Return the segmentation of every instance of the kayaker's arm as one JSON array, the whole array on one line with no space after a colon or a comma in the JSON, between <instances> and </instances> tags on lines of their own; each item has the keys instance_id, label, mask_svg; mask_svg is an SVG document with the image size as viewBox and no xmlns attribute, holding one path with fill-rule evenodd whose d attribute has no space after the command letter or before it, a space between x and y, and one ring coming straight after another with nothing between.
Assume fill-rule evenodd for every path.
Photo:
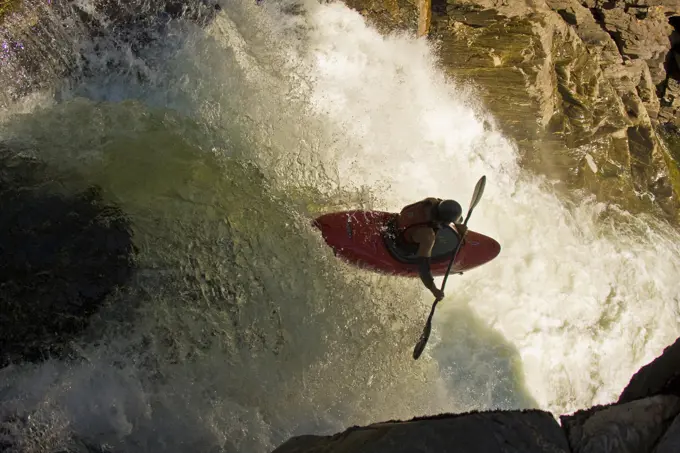
<instances>
[{"instance_id":1,"label":"kayaker's arm","mask_svg":"<svg viewBox=\"0 0 680 453\"><path fill-rule=\"evenodd\" d=\"M434 280L431 272L430 261L430 257L421 257L419 265L419 276L423 284L437 297L439 290L434 283Z\"/></svg>"},{"instance_id":2,"label":"kayaker's arm","mask_svg":"<svg viewBox=\"0 0 680 453\"><path fill-rule=\"evenodd\" d=\"M430 261L431 253L435 242L436 234L431 228L420 228L413 232L412 237L415 242L419 244L417 254L420 258L419 269L419 275L422 282L433 294L437 298L443 298L444 294L435 286L433 277L431 272Z\"/></svg>"}]
</instances>

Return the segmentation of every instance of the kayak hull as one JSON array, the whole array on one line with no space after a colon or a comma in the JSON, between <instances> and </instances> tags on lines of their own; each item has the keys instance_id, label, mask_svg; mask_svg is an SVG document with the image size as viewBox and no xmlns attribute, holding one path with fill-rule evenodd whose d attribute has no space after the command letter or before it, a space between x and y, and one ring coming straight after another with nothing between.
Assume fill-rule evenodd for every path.
<instances>
[{"instance_id":1,"label":"kayak hull","mask_svg":"<svg viewBox=\"0 0 680 453\"><path fill-rule=\"evenodd\" d=\"M419 276L415 247L408 250L396 242L394 236L394 226L395 214L381 211L352 210L326 214L318 217L313 221L313 225L320 230L325 241L334 251L337 256L354 265L377 272L410 277ZM460 273L473 269L491 261L500 253L501 247L497 241L480 233L469 230L451 269L451 273ZM431 271L434 276L441 276L445 274L459 238L454 228L448 227L439 230L431 258Z\"/></svg>"}]
</instances>

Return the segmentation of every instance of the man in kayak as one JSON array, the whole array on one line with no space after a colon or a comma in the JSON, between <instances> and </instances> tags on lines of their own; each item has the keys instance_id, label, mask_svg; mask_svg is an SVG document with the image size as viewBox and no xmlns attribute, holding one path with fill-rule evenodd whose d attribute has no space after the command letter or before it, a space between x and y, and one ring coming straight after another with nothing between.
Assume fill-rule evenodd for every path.
<instances>
[{"instance_id":1,"label":"man in kayak","mask_svg":"<svg viewBox=\"0 0 680 453\"><path fill-rule=\"evenodd\" d=\"M397 233L397 242L409 247L417 247L417 255L420 259L419 268L420 279L436 298L442 300L445 293L435 286L430 266L430 259L437 232L442 227L453 222L462 241L467 231L467 227L462 224L462 208L459 203L453 200L444 200L437 198L427 198L403 208L396 220Z\"/></svg>"}]
</instances>

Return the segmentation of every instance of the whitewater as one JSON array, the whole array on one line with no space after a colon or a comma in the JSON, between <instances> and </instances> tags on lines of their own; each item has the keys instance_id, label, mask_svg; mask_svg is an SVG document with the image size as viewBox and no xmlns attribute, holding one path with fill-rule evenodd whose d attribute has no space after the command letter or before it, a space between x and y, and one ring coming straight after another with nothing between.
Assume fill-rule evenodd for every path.
<instances>
[{"instance_id":1,"label":"whitewater","mask_svg":"<svg viewBox=\"0 0 680 453\"><path fill-rule=\"evenodd\" d=\"M331 434L353 425L452 411L538 407L559 414L615 400L634 372L679 336L680 237L669 226L649 216L635 216L582 195L563 200L547 181L520 168L516 146L496 129L472 88L446 77L429 42L409 35L382 36L342 3L260 3L242 0L227 3L208 27L171 23L167 37L140 56L115 47L95 54L87 40L79 43L95 65L114 59L124 65L63 85L58 92L36 95L2 115L1 139L62 169L79 173L132 216L139 253L137 274L127 291L113 295L79 345L82 360L13 365L0 370L0 413L3 431L27 452L67 445L75 439L125 452L172 451L267 452L295 434ZM426 196L457 198L466 209L477 179L486 174L486 191L468 226L499 241L503 249L498 258L483 267L449 279L444 302L439 304L428 349L418 362L410 358L433 299L418 281L363 272L337 260L308 222L312 216L337 209L362 208L394 210Z\"/></svg>"}]
</instances>

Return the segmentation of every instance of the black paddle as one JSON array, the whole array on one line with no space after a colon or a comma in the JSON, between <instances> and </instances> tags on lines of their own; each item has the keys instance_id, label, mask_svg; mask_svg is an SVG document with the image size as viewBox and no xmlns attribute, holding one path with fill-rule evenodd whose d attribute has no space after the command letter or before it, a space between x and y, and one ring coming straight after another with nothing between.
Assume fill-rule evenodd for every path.
<instances>
[{"instance_id":1,"label":"black paddle","mask_svg":"<svg viewBox=\"0 0 680 453\"><path fill-rule=\"evenodd\" d=\"M413 357L416 361L424 350L430 335L433 315L437 304L441 299L435 299L429 315L423 332L413 351ZM468 212L464 222L466 227L473 210L480 200L482 196L485 187L486 177L482 175L475 187ZM441 291L443 291L451 268L460 249L464 238L461 237L460 241L458 243L448 267L442 284Z\"/></svg>"}]
</instances>

